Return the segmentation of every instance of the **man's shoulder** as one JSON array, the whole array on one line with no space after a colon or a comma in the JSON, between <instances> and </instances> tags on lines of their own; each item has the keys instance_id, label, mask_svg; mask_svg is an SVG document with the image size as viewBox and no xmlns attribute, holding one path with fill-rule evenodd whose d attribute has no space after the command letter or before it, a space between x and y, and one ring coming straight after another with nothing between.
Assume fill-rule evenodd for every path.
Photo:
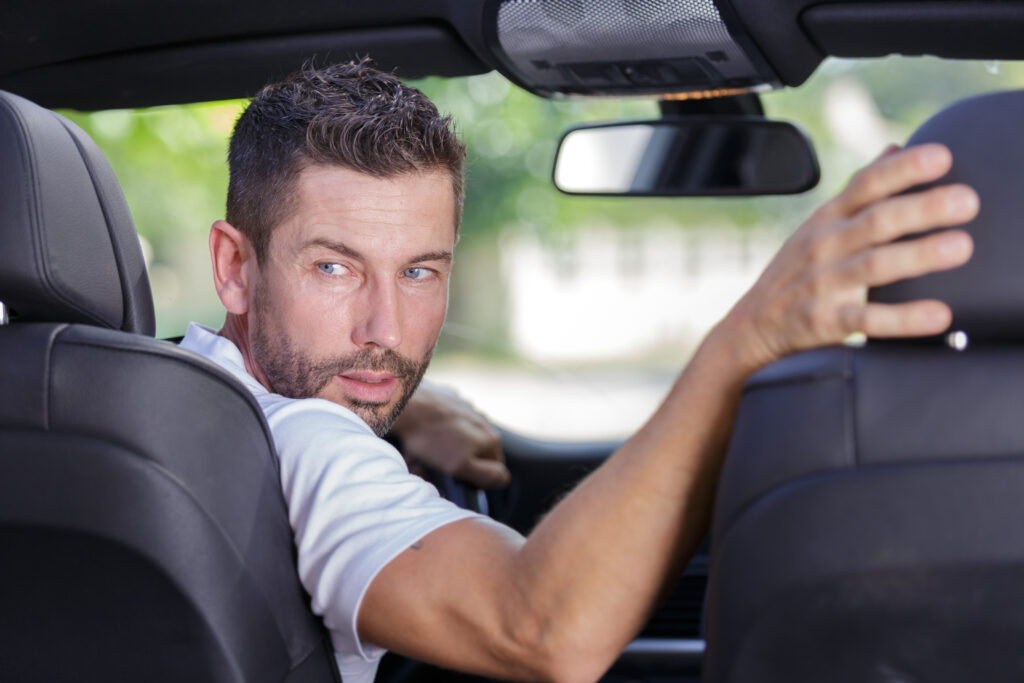
<instances>
[{"instance_id":1,"label":"man's shoulder","mask_svg":"<svg viewBox=\"0 0 1024 683\"><path fill-rule=\"evenodd\" d=\"M345 407L321 398L290 398L266 392L256 397L271 429L279 457L284 461L300 458L306 466L312 466L323 459L321 464L333 461L339 457L351 463L357 461L368 462L372 460L405 466L402 457L392 445L377 436L360 417Z\"/></svg>"}]
</instances>

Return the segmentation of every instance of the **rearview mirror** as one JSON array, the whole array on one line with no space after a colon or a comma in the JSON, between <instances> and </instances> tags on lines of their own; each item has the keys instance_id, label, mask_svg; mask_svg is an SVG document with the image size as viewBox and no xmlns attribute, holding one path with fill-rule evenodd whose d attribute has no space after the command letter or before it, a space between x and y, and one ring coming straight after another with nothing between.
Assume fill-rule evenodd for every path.
<instances>
[{"instance_id":1,"label":"rearview mirror","mask_svg":"<svg viewBox=\"0 0 1024 683\"><path fill-rule=\"evenodd\" d=\"M569 130L561 139L552 177L557 188L567 194L638 196L702 196L791 194L805 191L817 185L820 175L813 148L807 136L792 123L747 116L683 117L646 121L581 126Z\"/></svg>"}]
</instances>

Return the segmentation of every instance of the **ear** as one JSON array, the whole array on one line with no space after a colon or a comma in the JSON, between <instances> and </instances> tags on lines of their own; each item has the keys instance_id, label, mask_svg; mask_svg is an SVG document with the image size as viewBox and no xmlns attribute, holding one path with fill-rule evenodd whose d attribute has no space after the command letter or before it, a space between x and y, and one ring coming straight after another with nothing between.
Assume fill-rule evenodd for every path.
<instances>
[{"instance_id":1,"label":"ear","mask_svg":"<svg viewBox=\"0 0 1024 683\"><path fill-rule=\"evenodd\" d=\"M223 220L218 220L211 226L209 241L215 288L221 301L228 312L240 315L247 313L249 306L249 290L252 285L252 269L257 266L254 252L246 236L235 227Z\"/></svg>"}]
</instances>

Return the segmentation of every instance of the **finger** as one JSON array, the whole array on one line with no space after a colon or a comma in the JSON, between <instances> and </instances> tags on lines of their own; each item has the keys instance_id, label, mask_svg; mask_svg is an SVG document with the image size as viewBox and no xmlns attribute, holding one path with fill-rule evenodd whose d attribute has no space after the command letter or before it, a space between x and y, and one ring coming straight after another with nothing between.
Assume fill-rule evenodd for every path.
<instances>
[{"instance_id":1,"label":"finger","mask_svg":"<svg viewBox=\"0 0 1024 683\"><path fill-rule=\"evenodd\" d=\"M902 146L895 143L888 143L879 155L871 162L873 163L879 160L889 156L903 149Z\"/></svg>"},{"instance_id":2,"label":"finger","mask_svg":"<svg viewBox=\"0 0 1024 683\"><path fill-rule=\"evenodd\" d=\"M902 304L887 304L873 303L847 306L841 312L844 326L851 332L864 332L868 337L879 338L887 338L929 336L937 335L948 329L952 321L952 312L945 303L935 300L921 300Z\"/></svg>"},{"instance_id":3,"label":"finger","mask_svg":"<svg viewBox=\"0 0 1024 683\"><path fill-rule=\"evenodd\" d=\"M878 160L854 175L846 189L836 198L836 205L847 215L853 215L872 203L907 190L915 186L938 180L948 172L952 165L952 155L946 146L935 143L930 143L909 148L883 156Z\"/></svg>"},{"instance_id":4,"label":"finger","mask_svg":"<svg viewBox=\"0 0 1024 683\"><path fill-rule=\"evenodd\" d=\"M858 251L866 247L892 241L903 236L935 228L955 226L969 221L977 215L980 205L977 193L971 187L961 184L955 184L930 189L926 191L897 196L877 203L859 212L850 223L838 229L848 252Z\"/></svg>"},{"instance_id":5,"label":"finger","mask_svg":"<svg viewBox=\"0 0 1024 683\"><path fill-rule=\"evenodd\" d=\"M476 440L479 445L477 449L476 456L478 458L500 462L504 462L505 458L502 446L500 433L489 423L484 422L478 425L479 431Z\"/></svg>"},{"instance_id":6,"label":"finger","mask_svg":"<svg viewBox=\"0 0 1024 683\"><path fill-rule=\"evenodd\" d=\"M861 251L838 266L837 281L842 286L878 286L909 278L917 277L932 272L946 270L962 265L968 261L973 251L973 243L969 234L962 230L948 230L916 239L888 244Z\"/></svg>"},{"instance_id":7,"label":"finger","mask_svg":"<svg viewBox=\"0 0 1024 683\"><path fill-rule=\"evenodd\" d=\"M504 463L493 460L469 460L453 476L479 488L485 489L504 488L510 481L511 475Z\"/></svg>"}]
</instances>

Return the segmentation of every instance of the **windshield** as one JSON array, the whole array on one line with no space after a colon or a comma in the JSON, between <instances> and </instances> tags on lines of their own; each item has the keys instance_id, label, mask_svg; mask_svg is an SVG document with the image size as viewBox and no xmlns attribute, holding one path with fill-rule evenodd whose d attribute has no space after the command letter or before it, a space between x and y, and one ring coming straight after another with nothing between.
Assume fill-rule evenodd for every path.
<instances>
[{"instance_id":1,"label":"windshield","mask_svg":"<svg viewBox=\"0 0 1024 683\"><path fill-rule=\"evenodd\" d=\"M561 196L550 183L551 165L558 136L572 123L658 117L652 100L543 101L513 86L496 73L460 79L428 79L414 83L454 117L469 146L465 216L455 263L448 319L427 379L456 389L500 425L531 436L564 440L617 438L635 430L653 410L700 339L754 279L786 237L814 207L836 192L856 170L892 142L902 143L916 127L945 104L970 94L1024 86L1024 69L1020 64L896 58L866 61L828 60L803 87L762 95L768 116L795 121L807 129L816 145L823 178L816 189L799 196L736 199L589 198ZM191 319L219 328L224 313L213 291L206 240L210 222L223 216L227 182L226 139L244 102L235 101L133 111L65 112L93 136L110 161L124 189L146 252L157 311L158 337L180 336Z\"/></svg>"}]
</instances>

